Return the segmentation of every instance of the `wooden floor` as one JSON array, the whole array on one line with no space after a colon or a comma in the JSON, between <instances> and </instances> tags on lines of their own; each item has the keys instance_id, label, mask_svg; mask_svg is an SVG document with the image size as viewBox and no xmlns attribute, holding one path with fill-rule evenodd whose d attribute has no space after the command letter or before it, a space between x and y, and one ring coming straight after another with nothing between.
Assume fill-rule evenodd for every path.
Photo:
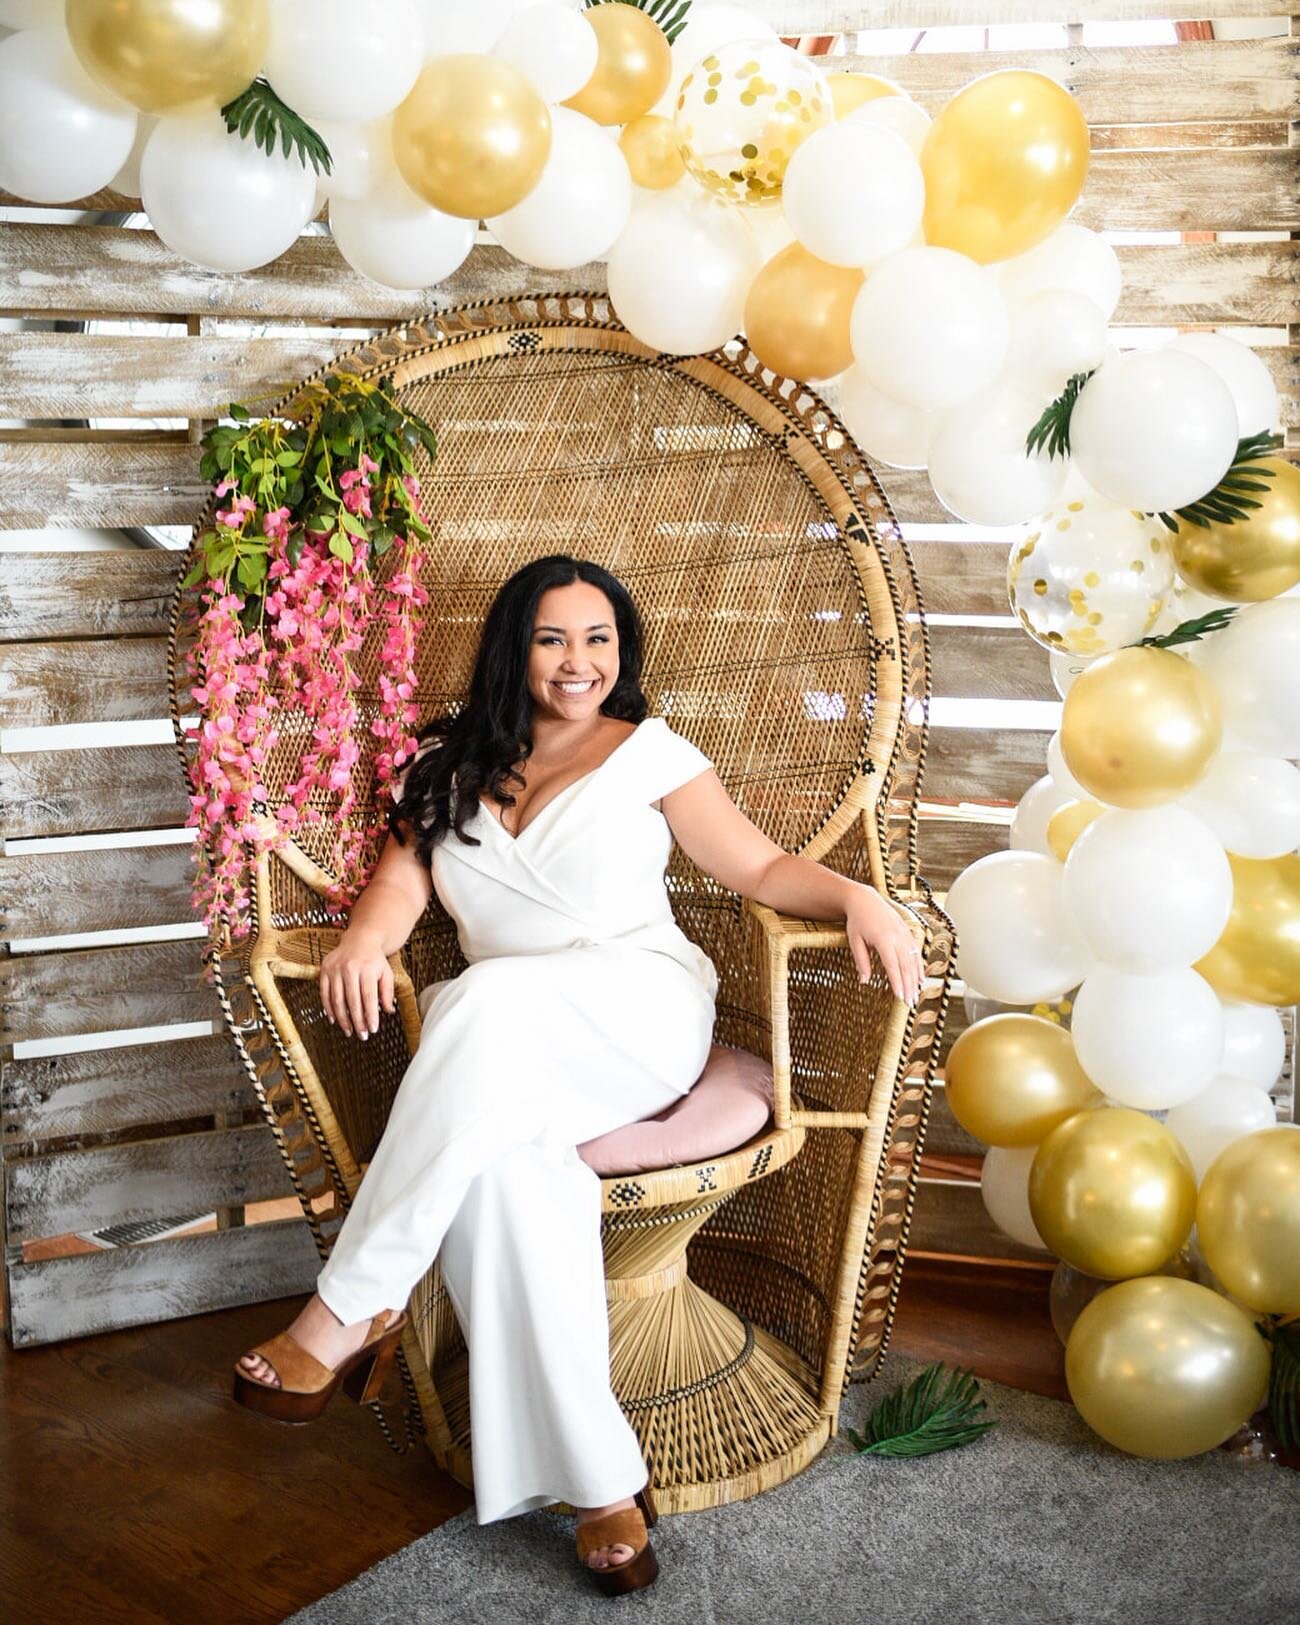
<instances>
[{"instance_id":1,"label":"wooden floor","mask_svg":"<svg viewBox=\"0 0 1300 1625\"><path fill-rule=\"evenodd\" d=\"M468 1493L438 1471L421 1443L406 1458L394 1455L370 1414L339 1396L318 1422L301 1428L282 1427L243 1411L230 1400L228 1369L241 1350L284 1327L304 1299L283 1300L16 1352L0 1345L0 1385L4 1417L0 1446L0 1606L7 1625L178 1625L273 1625L458 1513L470 1503ZM1047 1315L1047 1271L1009 1268L979 1271L915 1256L909 1259L890 1351L972 1367L977 1375L1064 1398L1062 1352ZM887 1361L881 1391L893 1386Z\"/></svg>"}]
</instances>

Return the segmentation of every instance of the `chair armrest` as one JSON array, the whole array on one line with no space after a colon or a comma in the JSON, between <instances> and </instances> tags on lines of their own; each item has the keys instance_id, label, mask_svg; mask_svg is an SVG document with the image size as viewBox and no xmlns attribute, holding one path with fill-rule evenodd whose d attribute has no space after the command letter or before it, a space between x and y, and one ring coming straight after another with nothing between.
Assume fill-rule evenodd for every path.
<instances>
[{"instance_id":1,"label":"chair armrest","mask_svg":"<svg viewBox=\"0 0 1300 1625\"><path fill-rule=\"evenodd\" d=\"M744 899L744 910L758 925L765 954L771 1018L775 1126L779 1129L793 1126L866 1129L869 1125L869 1113L793 1110L791 1102L791 1063L788 994L790 950L848 948L848 937L844 924L783 915L752 899ZM925 962L927 975L931 973L932 950L938 942L940 963L933 968L942 978L947 960L942 918L926 897L918 894L891 900L906 915ZM883 1049L897 1056L902 1054L913 1007L884 989L890 1007ZM864 996L878 998L882 991L874 978L861 989Z\"/></svg>"}]
</instances>

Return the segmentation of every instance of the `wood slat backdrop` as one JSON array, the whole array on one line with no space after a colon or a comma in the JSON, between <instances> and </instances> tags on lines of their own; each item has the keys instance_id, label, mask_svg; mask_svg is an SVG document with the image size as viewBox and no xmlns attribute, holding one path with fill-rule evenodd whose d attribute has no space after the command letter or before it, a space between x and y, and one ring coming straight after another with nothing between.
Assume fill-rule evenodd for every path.
<instances>
[{"instance_id":1,"label":"wood slat backdrop","mask_svg":"<svg viewBox=\"0 0 1300 1625\"><path fill-rule=\"evenodd\" d=\"M5 1280L10 1340L25 1345L308 1290L319 1263L277 1152L200 971L200 943L191 921L187 802L166 720L165 619L181 556L131 546L108 550L0 552L0 1135L5 1177ZM456 274L412 303L350 271L326 236L306 234L274 264L234 277L197 268L172 254L153 234L111 221L138 206L106 190L75 206L110 214L70 226L53 213L0 224L0 316L19 320L0 336L0 415L24 426L0 430L0 526L11 530L190 525L208 495L198 476L199 434L233 400L271 399L371 331L458 303L532 291L603 288L603 264L548 275L481 244ZM896 78L932 113L960 86L997 67L1034 67L1070 86L1090 123L1095 156L1075 219L1108 232L1180 233L1178 242L1117 244L1125 278L1118 327L1244 326L1279 384L1289 446L1300 446L1295 33L1285 22L1267 37L1215 40L1201 23L1176 45L1087 48L1076 25L1060 49L837 57L832 65ZM972 859L1005 846L1010 808L1043 768L1053 711L1008 714L1017 726L954 727L944 701L1056 701L1045 654L1010 621L1003 581L1008 540L955 527L920 475L883 470L881 478L910 533L932 631L936 709L924 788L923 869L940 890ZM931 0L757 0L752 6L788 36L830 36L869 28L1200 17L1207 7L1160 0ZM976 1187L982 1149L954 1123L937 1088L911 1248L954 1255L1045 1262L991 1228ZM217 1227L143 1245L87 1250L75 1232L215 1210ZM153 743L83 742L19 732L58 724L154 724ZM1265 0L1213 0L1218 19L1277 16ZM97 837L86 849L48 851L38 838ZM273 1201L271 1222L243 1223L247 1204ZM966 1025L960 997L953 1003L946 1043ZM86 1050L65 1045L99 1034L128 1036ZM67 946L42 943L80 932L111 935ZM123 420L122 428L78 427L86 418ZM1273 233L1232 242L1217 233Z\"/></svg>"}]
</instances>

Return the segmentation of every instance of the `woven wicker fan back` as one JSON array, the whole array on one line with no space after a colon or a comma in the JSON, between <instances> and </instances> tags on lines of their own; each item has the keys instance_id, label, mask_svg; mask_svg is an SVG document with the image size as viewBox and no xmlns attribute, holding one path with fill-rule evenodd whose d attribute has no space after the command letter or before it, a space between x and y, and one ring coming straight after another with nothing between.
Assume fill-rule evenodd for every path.
<instances>
[{"instance_id":1,"label":"woven wicker fan back","mask_svg":"<svg viewBox=\"0 0 1300 1625\"><path fill-rule=\"evenodd\" d=\"M820 856L861 812L875 810L873 847L901 886L914 868L913 800L921 724L927 666L912 570L882 491L830 411L801 386L766 383L755 358L738 343L720 356L672 361L649 351L612 319L604 300L581 296L466 308L397 330L336 361L331 368L381 380L437 432L437 458L420 453L421 505L435 536L421 580L430 594L416 658L421 723L464 697L486 609L502 582L524 562L561 551L600 562L625 582L642 615L646 637L643 684L651 709L707 752L737 804L784 849ZM273 805L296 774L310 719L286 727L264 774ZM378 712L378 627L354 658L364 722ZM326 839L307 830L300 844L320 863ZM374 793L369 753L356 765L364 795ZM293 393L274 409L293 416ZM880 797L891 782L892 807Z\"/></svg>"}]
</instances>

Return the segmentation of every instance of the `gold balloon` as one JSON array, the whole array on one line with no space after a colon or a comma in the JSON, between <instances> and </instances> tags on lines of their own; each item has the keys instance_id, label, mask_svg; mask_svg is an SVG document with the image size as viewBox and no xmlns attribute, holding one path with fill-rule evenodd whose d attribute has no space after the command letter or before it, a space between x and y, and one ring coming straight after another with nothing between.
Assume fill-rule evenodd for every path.
<instances>
[{"instance_id":1,"label":"gold balloon","mask_svg":"<svg viewBox=\"0 0 1300 1625\"><path fill-rule=\"evenodd\" d=\"M182 0L67 0L65 18L73 50L90 76L145 112L172 114L218 108L247 89L257 75L267 51L270 14L265 0L208 0L199 7Z\"/></svg>"},{"instance_id":2,"label":"gold balloon","mask_svg":"<svg viewBox=\"0 0 1300 1625\"><path fill-rule=\"evenodd\" d=\"M673 118L686 168L697 182L726 202L757 206L775 205L781 198L785 173L793 153L811 133L833 121L834 114L827 79L816 63L777 40L746 39L722 46L698 61L680 82Z\"/></svg>"},{"instance_id":3,"label":"gold balloon","mask_svg":"<svg viewBox=\"0 0 1300 1625\"><path fill-rule=\"evenodd\" d=\"M1063 1027L1039 1016L1009 1012L990 1016L965 1029L953 1045L945 1066L945 1095L957 1123L978 1139L992 1145L1022 1147L1036 1144L1074 1112L1104 1105L1104 1098L1079 1065L1070 1033Z\"/></svg>"},{"instance_id":4,"label":"gold balloon","mask_svg":"<svg viewBox=\"0 0 1300 1625\"><path fill-rule=\"evenodd\" d=\"M1215 687L1199 668L1168 648L1129 646L1098 657L1075 679L1064 700L1061 716L1061 748L1068 771L1094 798L1112 805L1132 809L1156 806L1184 794L1202 777L1222 739L1222 707Z\"/></svg>"},{"instance_id":5,"label":"gold balloon","mask_svg":"<svg viewBox=\"0 0 1300 1625\"><path fill-rule=\"evenodd\" d=\"M828 76L835 120L841 119L868 102L890 96L901 96L910 99L905 89L894 81L874 74L841 72Z\"/></svg>"},{"instance_id":6,"label":"gold balloon","mask_svg":"<svg viewBox=\"0 0 1300 1625\"><path fill-rule=\"evenodd\" d=\"M1172 542L1173 562L1186 584L1211 596L1236 602L1257 602L1276 597L1300 582L1300 469L1276 455L1259 459L1259 465L1272 470L1272 478L1259 479L1267 490L1247 493L1262 506L1249 510L1246 518L1230 523L1213 522L1203 528L1182 520ZM1247 474L1257 465L1246 465Z\"/></svg>"},{"instance_id":7,"label":"gold balloon","mask_svg":"<svg viewBox=\"0 0 1300 1625\"><path fill-rule=\"evenodd\" d=\"M1269 1346L1246 1315L1212 1290L1193 1281L1155 1276L1118 1283L1100 1294L1081 1311L1070 1334L1065 1353L1066 1381L1073 1401L1087 1425L1117 1448L1142 1457L1165 1459L1191 1456L1216 1447L1240 1428L1263 1403L1268 1387L1271 1359Z\"/></svg>"},{"instance_id":8,"label":"gold balloon","mask_svg":"<svg viewBox=\"0 0 1300 1625\"><path fill-rule=\"evenodd\" d=\"M1191 1159L1171 1131L1146 1113L1126 1107L1103 1107L1074 1113L1044 1138L1029 1170L1029 1204L1034 1223L1046 1246L1075 1268L1104 1279L1119 1280L1155 1271L1187 1242L1195 1212L1196 1182Z\"/></svg>"},{"instance_id":9,"label":"gold balloon","mask_svg":"<svg viewBox=\"0 0 1300 1625\"><path fill-rule=\"evenodd\" d=\"M1300 1313L1300 1126L1292 1124L1256 1130L1230 1143L1213 1162L1202 1180L1196 1215L1199 1247L1207 1263L1228 1292L1255 1311L1285 1315Z\"/></svg>"},{"instance_id":10,"label":"gold balloon","mask_svg":"<svg viewBox=\"0 0 1300 1625\"><path fill-rule=\"evenodd\" d=\"M671 47L662 30L646 12L631 4L599 4L581 13L597 34L598 52L596 69L582 89L562 104L604 125L622 125L643 115L663 96L672 75Z\"/></svg>"},{"instance_id":11,"label":"gold balloon","mask_svg":"<svg viewBox=\"0 0 1300 1625\"><path fill-rule=\"evenodd\" d=\"M1086 827L1107 809L1092 799L1067 801L1048 820L1045 833L1047 842L1053 853L1063 863L1075 841Z\"/></svg>"},{"instance_id":12,"label":"gold balloon","mask_svg":"<svg viewBox=\"0 0 1300 1625\"><path fill-rule=\"evenodd\" d=\"M433 58L392 117L392 150L397 167L410 188L430 204L448 215L478 220L502 213L523 199L538 182L551 147L551 119L547 107L524 73L505 61L487 55L463 54Z\"/></svg>"},{"instance_id":13,"label":"gold balloon","mask_svg":"<svg viewBox=\"0 0 1300 1625\"><path fill-rule=\"evenodd\" d=\"M621 132L619 142L634 183L645 188L657 190L672 186L685 175L685 164L678 146L674 124L671 119L657 115L646 114L629 122Z\"/></svg>"},{"instance_id":14,"label":"gold balloon","mask_svg":"<svg viewBox=\"0 0 1300 1625\"><path fill-rule=\"evenodd\" d=\"M1228 853L1233 876L1233 904L1226 927L1212 949L1193 966L1225 999L1283 1007L1300 1002L1300 855L1290 854L1268 859L1251 859Z\"/></svg>"},{"instance_id":15,"label":"gold balloon","mask_svg":"<svg viewBox=\"0 0 1300 1625\"><path fill-rule=\"evenodd\" d=\"M1045 75L1030 70L1014 69L991 72L971 82L946 103L929 128L919 157L927 188L923 226L926 244L956 249L983 264L1018 255L1045 239L1066 216L1080 194L1089 162L1089 131L1080 106L1062 85Z\"/></svg>"},{"instance_id":16,"label":"gold balloon","mask_svg":"<svg viewBox=\"0 0 1300 1625\"><path fill-rule=\"evenodd\" d=\"M854 300L865 279L863 271L827 264L795 241L781 250L761 268L750 289L744 310L744 330L750 346L765 365L788 377L803 381L833 377L851 365L853 357L849 336L849 323Z\"/></svg>"}]
</instances>

